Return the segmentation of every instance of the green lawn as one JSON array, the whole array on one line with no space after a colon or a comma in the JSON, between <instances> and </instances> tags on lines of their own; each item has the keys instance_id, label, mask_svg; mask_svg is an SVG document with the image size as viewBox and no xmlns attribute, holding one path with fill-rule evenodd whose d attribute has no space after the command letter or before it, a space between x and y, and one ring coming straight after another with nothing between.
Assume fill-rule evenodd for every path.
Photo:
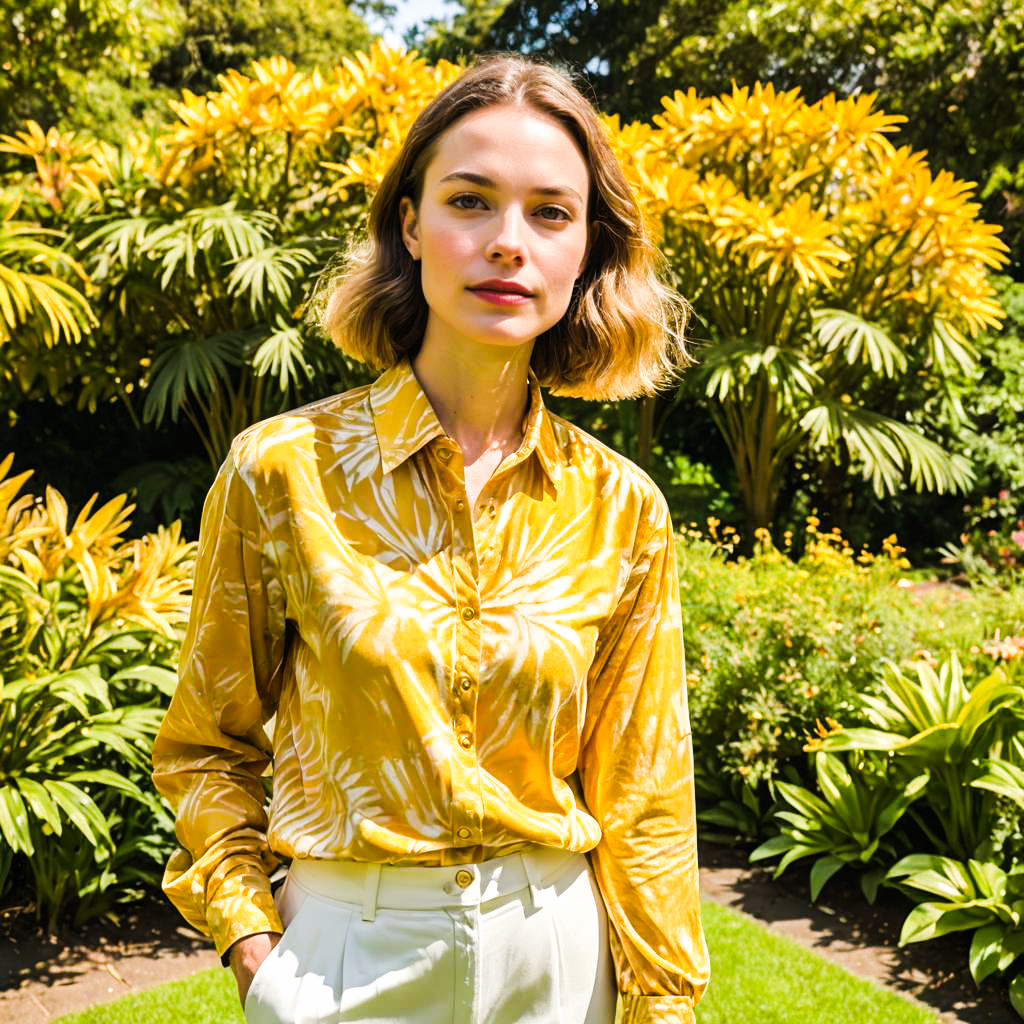
<instances>
[{"instance_id":1,"label":"green lawn","mask_svg":"<svg viewBox=\"0 0 1024 1024\"><path fill-rule=\"evenodd\" d=\"M851 1024L936 1024L938 1017L931 1010L858 979L807 950L728 909L707 901L704 905L704 921L715 976L696 1013L700 1024ZM217 968L73 1015L64 1017L54 1024L244 1024L233 981L227 971Z\"/></svg>"}]
</instances>

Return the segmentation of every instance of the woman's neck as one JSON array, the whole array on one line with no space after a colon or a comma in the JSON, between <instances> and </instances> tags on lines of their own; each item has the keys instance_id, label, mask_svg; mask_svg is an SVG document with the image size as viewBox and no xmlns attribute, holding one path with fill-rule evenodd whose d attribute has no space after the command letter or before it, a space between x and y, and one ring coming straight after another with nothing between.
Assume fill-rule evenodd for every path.
<instances>
[{"instance_id":1,"label":"woman's neck","mask_svg":"<svg viewBox=\"0 0 1024 1024\"><path fill-rule=\"evenodd\" d=\"M458 442L466 465L474 463L487 453L500 452L503 457L516 450L521 442L523 421L529 398L528 377L532 343L514 347L467 343L433 342L428 334L412 362L414 372L446 433Z\"/></svg>"}]
</instances>

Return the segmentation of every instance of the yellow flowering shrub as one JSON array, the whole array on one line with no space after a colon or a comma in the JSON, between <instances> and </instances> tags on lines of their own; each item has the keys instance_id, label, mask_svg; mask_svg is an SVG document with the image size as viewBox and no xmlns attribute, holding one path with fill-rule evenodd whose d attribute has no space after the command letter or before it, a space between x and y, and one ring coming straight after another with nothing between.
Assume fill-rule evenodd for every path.
<instances>
[{"instance_id":1,"label":"yellow flowering shrub","mask_svg":"<svg viewBox=\"0 0 1024 1024\"><path fill-rule=\"evenodd\" d=\"M688 379L703 390L733 460L751 534L771 524L780 487L797 451L862 474L879 494L893 493L908 481L919 489L945 491L966 486L971 468L930 437L923 404L949 378L976 366L975 338L1001 323L1002 313L986 275L1007 261L997 228L980 222L969 184L928 167L925 156L891 141L902 119L877 110L873 94L808 102L797 93L758 84L712 98L677 90L650 121L627 123L605 117L609 138L635 187L645 217L671 263L675 282L700 317L693 328L701 359ZM139 215L183 216L216 206L274 217L276 227L231 228L235 239L263 230L265 253L250 258L280 267L277 309L273 357L246 369L254 377L285 366L297 346L288 317L301 307L309 275L287 267L281 236L333 242L359 228L367 204L413 120L428 102L460 73L460 67L378 44L327 71L300 72L281 56L256 61L247 75L234 71L219 77L219 90L200 96L187 91L171 105L177 120L160 131L150 149L135 141L120 159L94 144L35 128L1 140L4 147L36 161L34 189L58 210L72 192L105 201L108 192L117 230L88 236L100 268L109 268L117 257L157 253L166 240L154 241ZM181 245L199 245L222 230L223 217L208 229L189 228ZM325 262L307 245L301 260ZM291 371L281 373L282 387L302 377ZM879 384L899 400L882 405ZM142 177L129 188L124 185L129 168ZM234 243L233 260L251 257Z\"/></svg>"}]
</instances>

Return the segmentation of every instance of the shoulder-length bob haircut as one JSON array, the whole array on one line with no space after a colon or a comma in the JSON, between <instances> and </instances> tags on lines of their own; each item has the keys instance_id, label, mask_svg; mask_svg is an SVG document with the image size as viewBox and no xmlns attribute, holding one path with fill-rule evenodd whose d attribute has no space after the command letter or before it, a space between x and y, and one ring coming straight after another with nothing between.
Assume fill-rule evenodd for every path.
<instances>
[{"instance_id":1,"label":"shoulder-length bob haircut","mask_svg":"<svg viewBox=\"0 0 1024 1024\"><path fill-rule=\"evenodd\" d=\"M647 235L640 209L609 142L607 131L594 108L568 77L548 65L500 53L479 60L421 111L370 205L367 236L350 247L340 261L340 272L329 277L322 293L322 326L343 351L381 371L417 350L427 326L428 308L421 289L419 266L409 253L402 239L400 201L407 196L419 206L426 170L442 134L461 117L482 108L501 105L527 107L557 120L576 142L590 172L589 255L563 318L536 339L530 365L541 383L558 393L592 399L612 400L650 394L669 382L687 361L683 338L688 306L658 275L662 257Z\"/></svg>"}]
</instances>

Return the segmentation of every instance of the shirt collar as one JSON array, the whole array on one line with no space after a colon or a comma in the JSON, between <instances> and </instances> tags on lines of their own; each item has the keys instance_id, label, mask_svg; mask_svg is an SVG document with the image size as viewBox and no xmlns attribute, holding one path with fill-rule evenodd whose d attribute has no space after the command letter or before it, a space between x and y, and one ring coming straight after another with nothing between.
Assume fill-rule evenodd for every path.
<instances>
[{"instance_id":1,"label":"shirt collar","mask_svg":"<svg viewBox=\"0 0 1024 1024\"><path fill-rule=\"evenodd\" d=\"M387 475L435 438L447 436L412 370L408 359L404 359L383 374L371 385L369 399L380 455L382 472ZM524 440L515 461L523 461L534 451L547 476L556 488L561 480L563 461L549 414L543 402L539 383L531 371L529 378L530 404L524 424Z\"/></svg>"}]
</instances>

